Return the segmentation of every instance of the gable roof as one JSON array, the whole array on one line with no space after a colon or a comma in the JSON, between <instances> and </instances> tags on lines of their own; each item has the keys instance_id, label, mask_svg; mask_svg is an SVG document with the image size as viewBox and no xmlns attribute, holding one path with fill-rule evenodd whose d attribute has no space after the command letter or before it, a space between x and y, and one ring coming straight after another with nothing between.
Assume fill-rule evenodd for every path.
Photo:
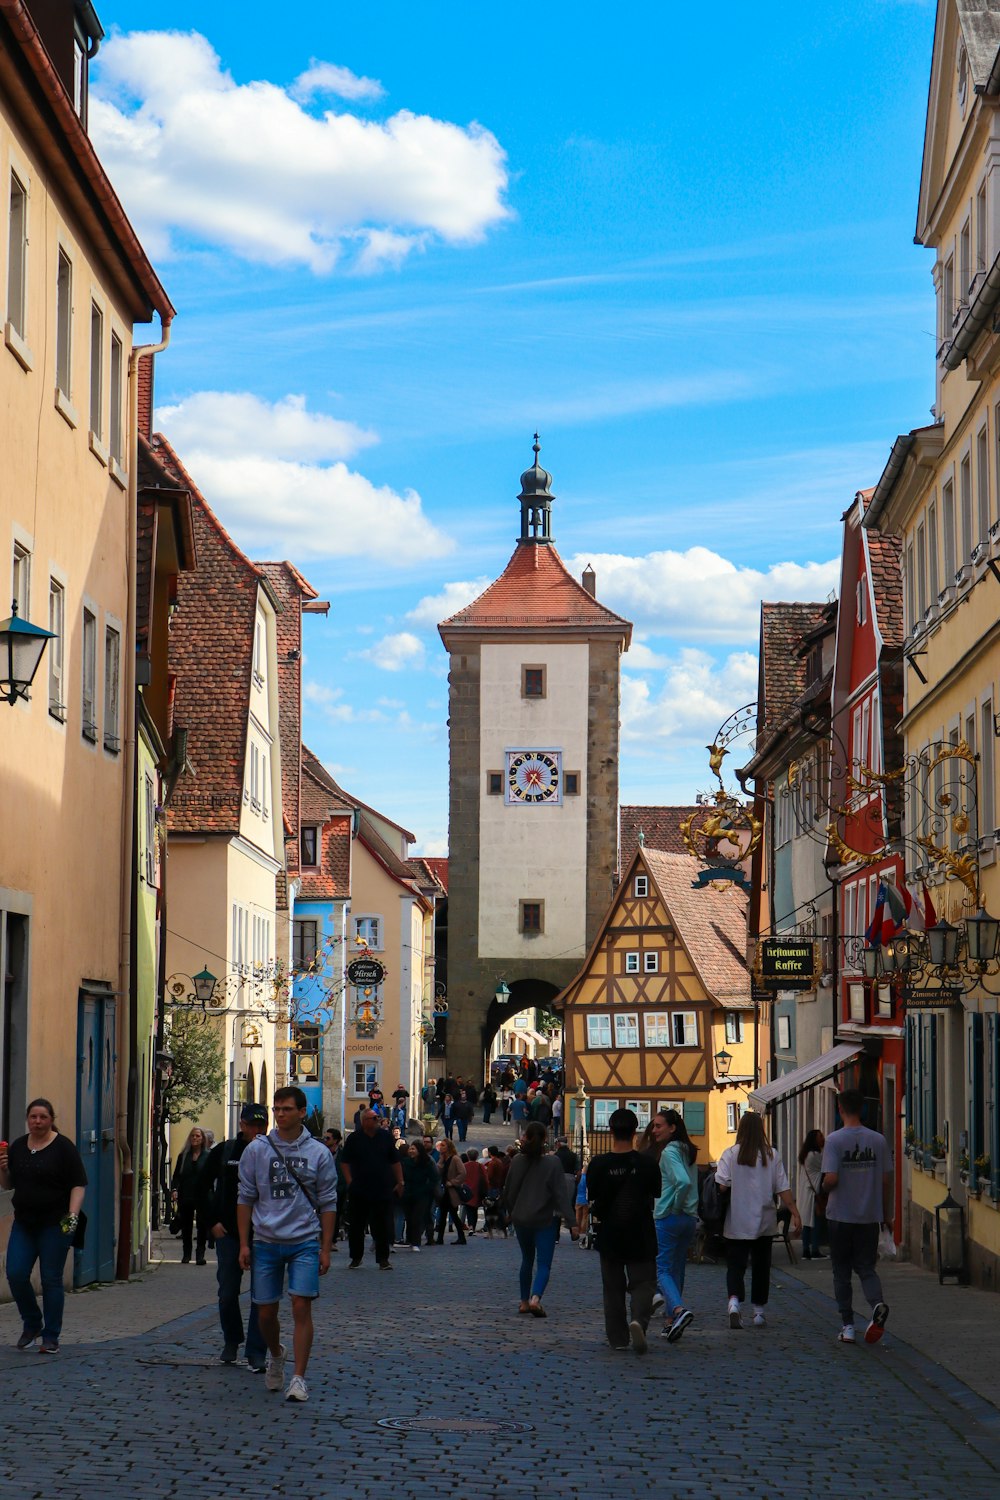
<instances>
[{"instance_id":1,"label":"gable roof","mask_svg":"<svg viewBox=\"0 0 1000 1500\"><path fill-rule=\"evenodd\" d=\"M179 575L177 589L178 609L171 626L168 650L169 669L176 675L173 709L174 727L188 730L187 762L168 804L168 824L171 832L198 832L234 835L239 832L248 727L253 648L258 592L265 579L228 536L167 440L157 433L150 446L163 469L190 494L192 523L198 558L197 570Z\"/></svg>"},{"instance_id":2,"label":"gable roof","mask_svg":"<svg viewBox=\"0 0 1000 1500\"><path fill-rule=\"evenodd\" d=\"M982 111L977 108L978 96L995 97L1000 87L1000 0L938 0L935 22L917 210L916 242L932 245L940 228L941 210L951 195L945 188L955 187L952 170L982 119ZM963 46L968 62L968 101L965 108L959 146L952 159L947 156L950 125L956 103L956 67L959 48Z\"/></svg>"},{"instance_id":3,"label":"gable roof","mask_svg":"<svg viewBox=\"0 0 1000 1500\"><path fill-rule=\"evenodd\" d=\"M448 857L431 857L423 856L422 861L437 881L444 895L448 895Z\"/></svg>"},{"instance_id":4,"label":"gable roof","mask_svg":"<svg viewBox=\"0 0 1000 1500\"><path fill-rule=\"evenodd\" d=\"M343 789L312 752L303 744L302 748L304 769L308 764L310 770L324 786L338 797L346 808L370 814L397 829L409 844L416 841L415 835L383 813L354 797Z\"/></svg>"},{"instance_id":5,"label":"gable roof","mask_svg":"<svg viewBox=\"0 0 1000 1500\"><path fill-rule=\"evenodd\" d=\"M823 625L829 612L827 604L805 603L778 603L762 602L760 633L760 681L763 691L758 706L758 716L768 728L777 728L806 688L808 659L799 652L804 637Z\"/></svg>"},{"instance_id":6,"label":"gable roof","mask_svg":"<svg viewBox=\"0 0 1000 1500\"><path fill-rule=\"evenodd\" d=\"M438 628L446 647L452 634L517 633L536 627L548 634L561 632L614 634L623 638L625 650L631 639L632 623L603 606L571 575L553 545L519 541L502 574L478 598L440 623Z\"/></svg>"},{"instance_id":7,"label":"gable roof","mask_svg":"<svg viewBox=\"0 0 1000 1500\"><path fill-rule=\"evenodd\" d=\"M686 806L622 805L619 810L620 868L625 869L630 865L638 848L640 831L643 835L644 847L682 855L691 858L680 832L680 824L699 809L694 805Z\"/></svg>"}]
</instances>

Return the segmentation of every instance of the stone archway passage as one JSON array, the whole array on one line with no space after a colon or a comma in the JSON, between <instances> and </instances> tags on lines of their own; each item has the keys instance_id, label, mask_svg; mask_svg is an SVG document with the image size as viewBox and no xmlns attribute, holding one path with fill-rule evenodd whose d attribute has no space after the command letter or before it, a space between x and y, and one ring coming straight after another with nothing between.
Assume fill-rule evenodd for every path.
<instances>
[{"instance_id":1,"label":"stone archway passage","mask_svg":"<svg viewBox=\"0 0 1000 1500\"><path fill-rule=\"evenodd\" d=\"M510 998L501 1005L494 998L490 1003L482 1030L482 1054L485 1062L496 1034L507 1020L523 1011L538 1008L550 1010L554 999L560 992L557 986L546 981L534 978L524 978L510 983Z\"/></svg>"}]
</instances>

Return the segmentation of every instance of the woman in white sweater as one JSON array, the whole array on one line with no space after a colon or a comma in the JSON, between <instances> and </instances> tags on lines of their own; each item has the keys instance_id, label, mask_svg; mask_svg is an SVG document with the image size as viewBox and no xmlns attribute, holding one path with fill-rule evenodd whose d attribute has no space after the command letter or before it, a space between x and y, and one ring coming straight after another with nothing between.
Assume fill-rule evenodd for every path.
<instances>
[{"instance_id":1,"label":"woman in white sweater","mask_svg":"<svg viewBox=\"0 0 1000 1500\"><path fill-rule=\"evenodd\" d=\"M728 1309L731 1329L743 1327L741 1305L745 1299L745 1276L748 1259L751 1266L751 1299L754 1327L766 1326L764 1309L768 1301L772 1240L777 1231L776 1196L790 1209L794 1233L801 1233L801 1221L782 1161L767 1140L762 1116L750 1111L740 1121L735 1145L723 1152L716 1171L717 1187L729 1195L723 1231L726 1244Z\"/></svg>"}]
</instances>

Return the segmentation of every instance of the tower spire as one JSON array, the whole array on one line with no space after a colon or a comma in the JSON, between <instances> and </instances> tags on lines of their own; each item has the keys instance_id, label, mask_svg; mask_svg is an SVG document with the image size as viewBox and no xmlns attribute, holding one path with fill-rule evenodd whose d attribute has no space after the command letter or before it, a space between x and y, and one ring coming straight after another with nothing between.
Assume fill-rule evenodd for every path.
<instances>
[{"instance_id":1,"label":"tower spire","mask_svg":"<svg viewBox=\"0 0 1000 1500\"><path fill-rule=\"evenodd\" d=\"M552 477L539 463L540 445L539 435L536 430L533 443L534 465L521 475L521 490L519 498L521 509L521 527L519 543L550 544L553 540L551 525L551 507L554 497L551 492Z\"/></svg>"}]
</instances>

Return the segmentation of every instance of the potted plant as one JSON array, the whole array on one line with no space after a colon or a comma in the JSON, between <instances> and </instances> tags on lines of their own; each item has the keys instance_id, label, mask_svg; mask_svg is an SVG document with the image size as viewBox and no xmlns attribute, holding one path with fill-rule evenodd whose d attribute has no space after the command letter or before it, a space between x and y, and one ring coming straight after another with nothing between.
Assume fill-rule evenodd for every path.
<instances>
[{"instance_id":1,"label":"potted plant","mask_svg":"<svg viewBox=\"0 0 1000 1500\"><path fill-rule=\"evenodd\" d=\"M963 1184L967 1184L968 1182L970 1161L969 1156L967 1151L962 1151L959 1158L959 1168L960 1178Z\"/></svg>"},{"instance_id":2,"label":"potted plant","mask_svg":"<svg viewBox=\"0 0 1000 1500\"><path fill-rule=\"evenodd\" d=\"M985 1153L975 1157L974 1162L977 1178L976 1196L980 1194L984 1188L990 1187L991 1165L991 1157Z\"/></svg>"},{"instance_id":3,"label":"potted plant","mask_svg":"<svg viewBox=\"0 0 1000 1500\"><path fill-rule=\"evenodd\" d=\"M916 1138L915 1127L909 1124L905 1129L904 1138L904 1154L909 1157L913 1155Z\"/></svg>"}]
</instances>

